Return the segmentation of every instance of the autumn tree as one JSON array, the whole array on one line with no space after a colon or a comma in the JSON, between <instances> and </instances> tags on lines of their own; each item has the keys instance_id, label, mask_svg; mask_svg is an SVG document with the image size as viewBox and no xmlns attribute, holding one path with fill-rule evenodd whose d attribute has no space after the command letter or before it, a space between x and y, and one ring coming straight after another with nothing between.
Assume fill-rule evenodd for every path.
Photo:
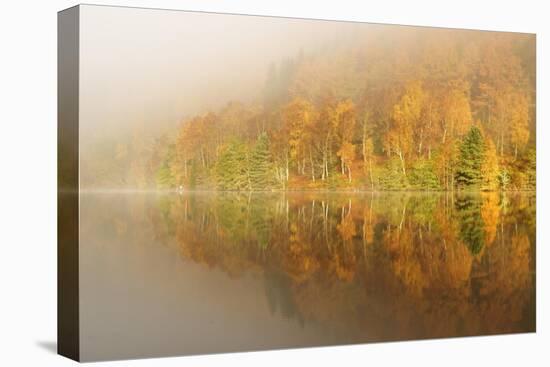
<instances>
[{"instance_id":1,"label":"autumn tree","mask_svg":"<svg viewBox=\"0 0 550 367\"><path fill-rule=\"evenodd\" d=\"M271 143L270 146L271 155L274 161L274 170L276 179L282 188L286 188L290 177L290 149L288 144L289 138L288 126L283 126L282 128L270 131L269 139Z\"/></svg>"},{"instance_id":2,"label":"autumn tree","mask_svg":"<svg viewBox=\"0 0 550 367\"><path fill-rule=\"evenodd\" d=\"M460 137L466 133L472 124L472 118L468 94L469 87L468 84L462 81L454 81L449 83L442 97L440 106L441 111L440 115L441 121L441 143L444 144L457 138Z\"/></svg>"},{"instance_id":3,"label":"autumn tree","mask_svg":"<svg viewBox=\"0 0 550 367\"><path fill-rule=\"evenodd\" d=\"M310 150L307 144L308 142L307 135L314 124L316 118L316 114L314 110L313 105L305 100L297 98L285 106L282 113L283 128L287 133L290 160L296 165L298 174L305 175L305 170L306 162L309 157Z\"/></svg>"},{"instance_id":4,"label":"autumn tree","mask_svg":"<svg viewBox=\"0 0 550 367\"><path fill-rule=\"evenodd\" d=\"M414 151L415 139L415 128L420 124L423 110L424 97L424 93L420 82L415 82L410 84L406 87L405 91L398 104L394 106L392 114L392 125L386 137L386 149L400 158L402 173L406 178L406 161ZM421 149L421 139L418 138L417 144Z\"/></svg>"},{"instance_id":5,"label":"autumn tree","mask_svg":"<svg viewBox=\"0 0 550 367\"><path fill-rule=\"evenodd\" d=\"M374 151L374 145L370 125L369 117L370 115L368 111L366 111L363 118L361 126L361 153L363 161L363 170L366 174L368 172L370 183L371 189L374 189L373 165Z\"/></svg>"},{"instance_id":6,"label":"autumn tree","mask_svg":"<svg viewBox=\"0 0 550 367\"><path fill-rule=\"evenodd\" d=\"M338 146L337 156L340 157L341 165L341 171L342 175L346 174L347 169L349 183L352 179L351 166L356 156L355 151L355 147L353 143L356 121L356 113L354 103L350 100L344 100L336 105L335 118L333 128L338 138L339 148Z\"/></svg>"},{"instance_id":7,"label":"autumn tree","mask_svg":"<svg viewBox=\"0 0 550 367\"><path fill-rule=\"evenodd\" d=\"M337 107L336 103L333 97L329 95L324 98L321 105L318 122L317 129L319 135L322 140L321 147L322 165L321 163L322 170L321 179L324 181L328 179L330 175L330 168L332 161L332 155L334 151L334 144L337 136L338 120L336 109Z\"/></svg>"},{"instance_id":8,"label":"autumn tree","mask_svg":"<svg viewBox=\"0 0 550 367\"><path fill-rule=\"evenodd\" d=\"M352 180L352 175L351 166L356 156L355 147L352 143L348 142L343 142L337 154L340 158L342 163L342 174L344 174L347 169L348 180L351 184Z\"/></svg>"},{"instance_id":9,"label":"autumn tree","mask_svg":"<svg viewBox=\"0 0 550 367\"><path fill-rule=\"evenodd\" d=\"M514 154L514 159L517 159L518 155L518 151L523 149L529 140L529 115L528 104L526 96L521 94L516 94L511 97L509 102L510 114L509 118L510 120L510 141L512 145Z\"/></svg>"},{"instance_id":10,"label":"autumn tree","mask_svg":"<svg viewBox=\"0 0 550 367\"><path fill-rule=\"evenodd\" d=\"M484 139L484 152L483 159L481 167L481 174L482 180L481 185L481 189L486 190L493 190L497 188L498 184L499 167L498 162L498 158L495 144L489 136Z\"/></svg>"},{"instance_id":11,"label":"autumn tree","mask_svg":"<svg viewBox=\"0 0 550 367\"><path fill-rule=\"evenodd\" d=\"M268 137L266 133L262 133L258 138L254 147L250 155L250 178L251 188L257 190L262 190L270 187L272 174L271 167Z\"/></svg>"}]
</instances>

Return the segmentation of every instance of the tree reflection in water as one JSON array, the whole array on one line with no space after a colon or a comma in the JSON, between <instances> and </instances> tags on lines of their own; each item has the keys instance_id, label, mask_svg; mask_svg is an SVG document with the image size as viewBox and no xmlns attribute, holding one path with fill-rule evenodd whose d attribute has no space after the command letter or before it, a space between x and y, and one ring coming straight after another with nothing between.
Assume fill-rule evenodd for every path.
<instances>
[{"instance_id":1,"label":"tree reflection in water","mask_svg":"<svg viewBox=\"0 0 550 367\"><path fill-rule=\"evenodd\" d=\"M266 296L271 310L302 323L316 323L343 341L374 341L535 331L535 196L531 194L491 193L471 194L425 193L203 193L197 192L174 196L162 196L150 214L158 238L174 238L182 257L221 270L233 278L253 274L264 278Z\"/></svg>"}]
</instances>

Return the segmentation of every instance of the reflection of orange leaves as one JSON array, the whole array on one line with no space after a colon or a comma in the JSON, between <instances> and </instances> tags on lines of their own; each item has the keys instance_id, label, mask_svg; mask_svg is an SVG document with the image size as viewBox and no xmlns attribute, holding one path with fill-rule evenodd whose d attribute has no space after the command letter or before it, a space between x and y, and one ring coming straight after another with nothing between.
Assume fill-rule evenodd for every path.
<instances>
[{"instance_id":1,"label":"reflection of orange leaves","mask_svg":"<svg viewBox=\"0 0 550 367\"><path fill-rule=\"evenodd\" d=\"M320 266L318 259L314 257L311 250L311 246L307 244L307 240L302 240L300 230L296 223L290 223L289 246L283 254L283 263L282 265L291 277L297 282L302 282L310 277Z\"/></svg>"},{"instance_id":2,"label":"reflection of orange leaves","mask_svg":"<svg viewBox=\"0 0 550 367\"><path fill-rule=\"evenodd\" d=\"M528 283L530 268L530 242L528 236L524 234L520 235L514 235L511 240L512 246L508 270L515 278L516 288L523 287Z\"/></svg>"},{"instance_id":3,"label":"reflection of orange leaves","mask_svg":"<svg viewBox=\"0 0 550 367\"><path fill-rule=\"evenodd\" d=\"M423 273L421 264L419 260L416 252L412 234L409 228L406 227L402 230L388 230L385 236L386 243L392 256L392 267L394 272L405 286L408 292L414 295L421 295L426 285L426 278Z\"/></svg>"},{"instance_id":4,"label":"reflection of orange leaves","mask_svg":"<svg viewBox=\"0 0 550 367\"><path fill-rule=\"evenodd\" d=\"M337 225L337 229L341 236L344 241L347 241L352 239L356 234L356 229L355 224L351 215L346 215L343 219L341 223Z\"/></svg>"},{"instance_id":5,"label":"reflection of orange leaves","mask_svg":"<svg viewBox=\"0 0 550 367\"><path fill-rule=\"evenodd\" d=\"M348 282L352 281L354 279L356 270L355 256L351 253L347 253L347 248L346 243L352 240L356 233L356 227L350 210L347 215L343 216L341 223L336 226L337 230L343 241L343 246L334 253L332 257L331 265L338 279Z\"/></svg>"},{"instance_id":6,"label":"reflection of orange leaves","mask_svg":"<svg viewBox=\"0 0 550 367\"><path fill-rule=\"evenodd\" d=\"M426 285L426 280L423 273L421 268L420 263L413 260L404 260L400 261L396 261L394 264L394 269L397 274L405 285L407 289L411 294L419 296L421 295Z\"/></svg>"},{"instance_id":7,"label":"reflection of orange leaves","mask_svg":"<svg viewBox=\"0 0 550 367\"><path fill-rule=\"evenodd\" d=\"M499 325L502 332L514 330L524 317L525 304L529 301L533 289L531 281L532 277L531 256L531 246L527 234L513 234L509 242L496 241L487 254L488 258L492 263L490 269L481 279L481 287L480 292L483 296L483 301L480 305L480 310L485 316L484 322L490 325Z\"/></svg>"},{"instance_id":8,"label":"reflection of orange leaves","mask_svg":"<svg viewBox=\"0 0 550 367\"><path fill-rule=\"evenodd\" d=\"M373 226L365 221L364 225L363 226L363 238L366 242L371 243L373 242L374 236L374 230Z\"/></svg>"},{"instance_id":9,"label":"reflection of orange leaves","mask_svg":"<svg viewBox=\"0 0 550 367\"><path fill-rule=\"evenodd\" d=\"M487 246L490 246L493 242L495 240L499 218L500 210L498 201L498 197L496 193L492 193L490 194L484 195L483 201L481 207L481 216L483 220L484 224L484 241Z\"/></svg>"},{"instance_id":10,"label":"reflection of orange leaves","mask_svg":"<svg viewBox=\"0 0 550 367\"><path fill-rule=\"evenodd\" d=\"M298 232L298 228L296 224L297 223L291 223L290 226L290 233L289 240L292 244L293 243L299 240Z\"/></svg>"},{"instance_id":11,"label":"reflection of orange leaves","mask_svg":"<svg viewBox=\"0 0 550 367\"><path fill-rule=\"evenodd\" d=\"M436 252L432 254L431 259L439 258L444 260L434 261L431 267L431 276L432 287L443 289L461 289L467 285L470 277L472 266L473 258L467 247L458 241L457 242L432 247Z\"/></svg>"},{"instance_id":12,"label":"reflection of orange leaves","mask_svg":"<svg viewBox=\"0 0 550 367\"><path fill-rule=\"evenodd\" d=\"M333 261L334 267L335 272L338 278L339 279L344 281L349 282L353 280L355 275L355 264L351 264L348 262L344 261L336 254Z\"/></svg>"},{"instance_id":13,"label":"reflection of orange leaves","mask_svg":"<svg viewBox=\"0 0 550 367\"><path fill-rule=\"evenodd\" d=\"M312 256L304 251L304 247L296 244L290 246L289 251L284 256L284 261L282 265L289 275L298 283L302 282L309 278L319 267L319 261Z\"/></svg>"},{"instance_id":14,"label":"reflection of orange leaves","mask_svg":"<svg viewBox=\"0 0 550 367\"><path fill-rule=\"evenodd\" d=\"M421 296L426 289L436 290L465 289L470 276L473 259L466 246L456 241L447 241L441 238L441 234L435 234L406 226L400 230L388 228L384 235L384 240L391 255L393 271L411 295Z\"/></svg>"}]
</instances>

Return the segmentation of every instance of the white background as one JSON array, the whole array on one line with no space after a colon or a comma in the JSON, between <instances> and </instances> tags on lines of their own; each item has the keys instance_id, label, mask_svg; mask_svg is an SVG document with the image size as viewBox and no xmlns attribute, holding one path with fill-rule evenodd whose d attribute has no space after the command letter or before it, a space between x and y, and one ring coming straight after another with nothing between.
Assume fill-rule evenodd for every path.
<instances>
[{"instance_id":1,"label":"white background","mask_svg":"<svg viewBox=\"0 0 550 367\"><path fill-rule=\"evenodd\" d=\"M0 14L0 247L0 366L67 366L75 363L54 353L56 334L56 12L77 3L63 0L21 1L3 1ZM543 189L549 187L549 116L550 20L543 1L469 1L380 0L372 1L227 0L157 1L96 1L97 4L106 4L327 19L528 32L537 33L537 108L538 202L537 221L537 333L512 336L481 337L326 348L110 362L93 364L99 366L223 366L308 365L351 365L492 366L549 365L550 332L549 317L549 256L548 246L549 228L542 219L548 220L549 198Z\"/></svg>"}]
</instances>

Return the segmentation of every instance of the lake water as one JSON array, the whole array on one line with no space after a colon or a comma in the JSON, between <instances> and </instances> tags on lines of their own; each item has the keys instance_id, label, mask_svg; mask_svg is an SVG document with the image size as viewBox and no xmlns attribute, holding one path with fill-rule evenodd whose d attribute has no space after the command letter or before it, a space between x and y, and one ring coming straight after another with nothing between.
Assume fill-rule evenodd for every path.
<instances>
[{"instance_id":1,"label":"lake water","mask_svg":"<svg viewBox=\"0 0 550 367\"><path fill-rule=\"evenodd\" d=\"M370 342L528 332L535 331L535 194L354 193L233 193L187 192L182 194L129 193L125 194L82 194L80 201L80 289L81 357L85 360L94 360L241 351Z\"/></svg>"}]
</instances>

